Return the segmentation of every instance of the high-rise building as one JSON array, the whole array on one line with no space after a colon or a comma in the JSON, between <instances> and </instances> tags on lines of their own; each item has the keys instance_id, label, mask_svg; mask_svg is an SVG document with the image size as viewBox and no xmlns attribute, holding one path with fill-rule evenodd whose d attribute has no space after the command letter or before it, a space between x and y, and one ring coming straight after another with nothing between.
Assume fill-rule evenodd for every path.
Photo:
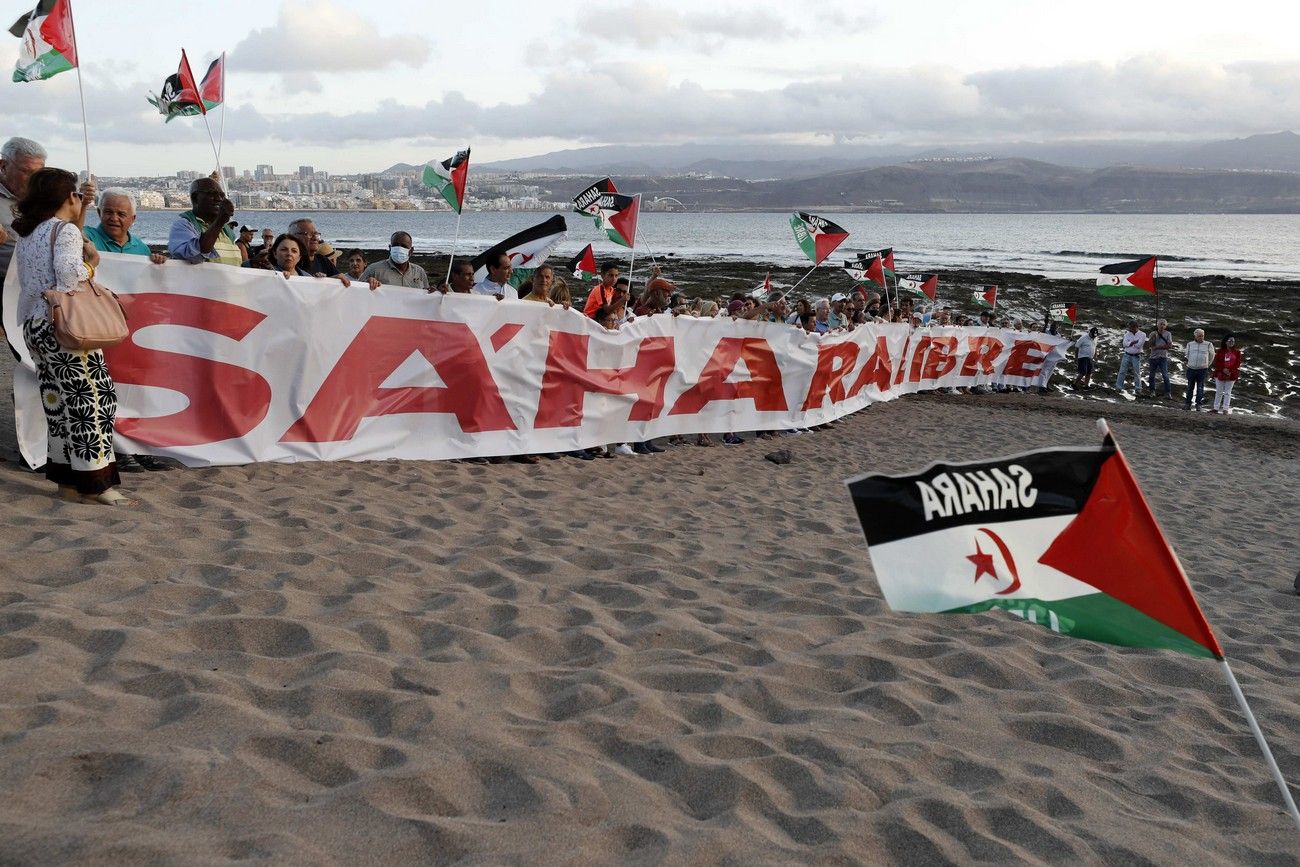
<instances>
[{"instance_id":1,"label":"high-rise building","mask_svg":"<svg viewBox=\"0 0 1300 867\"><path fill-rule=\"evenodd\" d=\"M226 179L233 179L237 177L235 168L231 166L222 166L221 169L222 177Z\"/></svg>"},{"instance_id":2,"label":"high-rise building","mask_svg":"<svg viewBox=\"0 0 1300 867\"><path fill-rule=\"evenodd\" d=\"M311 180L314 173L314 167L309 165L300 165L298 168L298 176L300 180Z\"/></svg>"},{"instance_id":3,"label":"high-rise building","mask_svg":"<svg viewBox=\"0 0 1300 867\"><path fill-rule=\"evenodd\" d=\"M267 164L260 164L256 166L254 176L256 181L267 181L274 179L274 170L272 166Z\"/></svg>"}]
</instances>

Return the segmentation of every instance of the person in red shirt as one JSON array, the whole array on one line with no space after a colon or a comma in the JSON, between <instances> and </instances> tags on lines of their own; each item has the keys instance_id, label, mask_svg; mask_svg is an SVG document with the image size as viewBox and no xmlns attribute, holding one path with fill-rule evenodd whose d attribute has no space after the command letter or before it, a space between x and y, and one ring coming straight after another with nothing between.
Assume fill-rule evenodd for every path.
<instances>
[{"instance_id":1,"label":"person in red shirt","mask_svg":"<svg viewBox=\"0 0 1300 867\"><path fill-rule=\"evenodd\" d=\"M601 282L593 288L586 301L583 314L590 318L595 318L595 314L604 307L610 306L613 302L614 286L620 275L619 265L613 261L605 261L601 267Z\"/></svg>"},{"instance_id":2,"label":"person in red shirt","mask_svg":"<svg viewBox=\"0 0 1300 867\"><path fill-rule=\"evenodd\" d=\"M1242 357L1241 351L1235 347L1235 337L1229 334L1224 337L1212 363L1212 370L1215 381L1215 397L1213 407L1209 412L1231 414L1231 397L1233 387L1238 378Z\"/></svg>"}]
</instances>

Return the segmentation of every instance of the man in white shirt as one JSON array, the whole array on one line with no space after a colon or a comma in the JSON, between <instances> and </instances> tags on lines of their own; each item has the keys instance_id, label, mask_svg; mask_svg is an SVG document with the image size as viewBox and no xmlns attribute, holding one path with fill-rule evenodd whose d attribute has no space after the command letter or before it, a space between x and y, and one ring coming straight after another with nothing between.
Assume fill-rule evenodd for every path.
<instances>
[{"instance_id":1,"label":"man in white shirt","mask_svg":"<svg viewBox=\"0 0 1300 867\"><path fill-rule=\"evenodd\" d=\"M1119 373L1114 387L1116 391L1124 391L1127 378L1127 372L1131 367L1134 381L1134 393L1138 390L1141 384L1140 359L1144 345L1147 341L1147 335L1139 330L1138 320L1130 319L1127 330L1123 333L1121 363Z\"/></svg>"},{"instance_id":2,"label":"man in white shirt","mask_svg":"<svg viewBox=\"0 0 1300 867\"><path fill-rule=\"evenodd\" d=\"M1195 329L1193 340L1185 346L1187 381L1184 410L1192 410L1193 390L1196 390L1196 408L1198 412L1205 400L1205 385L1215 352L1213 344L1205 339L1204 329Z\"/></svg>"},{"instance_id":3,"label":"man in white shirt","mask_svg":"<svg viewBox=\"0 0 1300 867\"><path fill-rule=\"evenodd\" d=\"M508 299L517 301L519 297L517 289L509 284L513 268L510 257L507 253L502 252L496 256L496 262L487 262L487 276L473 287L473 294L490 295L500 300Z\"/></svg>"}]
</instances>

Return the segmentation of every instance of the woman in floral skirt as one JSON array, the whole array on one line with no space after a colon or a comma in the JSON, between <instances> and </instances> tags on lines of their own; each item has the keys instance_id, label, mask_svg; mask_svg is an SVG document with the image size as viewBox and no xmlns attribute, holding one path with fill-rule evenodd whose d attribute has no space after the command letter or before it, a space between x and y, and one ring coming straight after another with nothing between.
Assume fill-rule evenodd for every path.
<instances>
[{"instance_id":1,"label":"woman in floral skirt","mask_svg":"<svg viewBox=\"0 0 1300 867\"><path fill-rule=\"evenodd\" d=\"M47 423L48 457L45 476L57 484L60 496L67 500L115 506L136 504L116 490L120 483L111 440L118 399L101 350L75 351L59 346L43 291L51 289L69 293L83 280L92 279L99 254L84 241L80 229L85 207L73 173L57 168L43 168L32 175L26 196L15 206L13 227L19 236L15 256L20 284L18 319L22 324L24 339L36 365Z\"/></svg>"}]
</instances>

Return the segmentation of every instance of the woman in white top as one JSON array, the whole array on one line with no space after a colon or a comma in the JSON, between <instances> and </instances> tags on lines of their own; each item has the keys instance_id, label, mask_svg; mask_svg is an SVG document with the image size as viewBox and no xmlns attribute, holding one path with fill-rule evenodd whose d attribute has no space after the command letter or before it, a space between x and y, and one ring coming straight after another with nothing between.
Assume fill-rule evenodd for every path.
<instances>
[{"instance_id":1,"label":"woman in white top","mask_svg":"<svg viewBox=\"0 0 1300 867\"><path fill-rule=\"evenodd\" d=\"M80 281L92 278L99 254L84 242L77 220L83 212L82 193L76 189L76 176L62 169L44 168L32 175L26 196L14 207L14 230L20 236L15 251L20 286L18 318L37 369L48 433L46 477L57 484L60 496L67 500L108 505L131 505L135 503L115 489L120 483L112 445L113 426L118 399L101 350L70 350L58 345L43 291L53 289L64 293L74 290Z\"/></svg>"}]
</instances>

